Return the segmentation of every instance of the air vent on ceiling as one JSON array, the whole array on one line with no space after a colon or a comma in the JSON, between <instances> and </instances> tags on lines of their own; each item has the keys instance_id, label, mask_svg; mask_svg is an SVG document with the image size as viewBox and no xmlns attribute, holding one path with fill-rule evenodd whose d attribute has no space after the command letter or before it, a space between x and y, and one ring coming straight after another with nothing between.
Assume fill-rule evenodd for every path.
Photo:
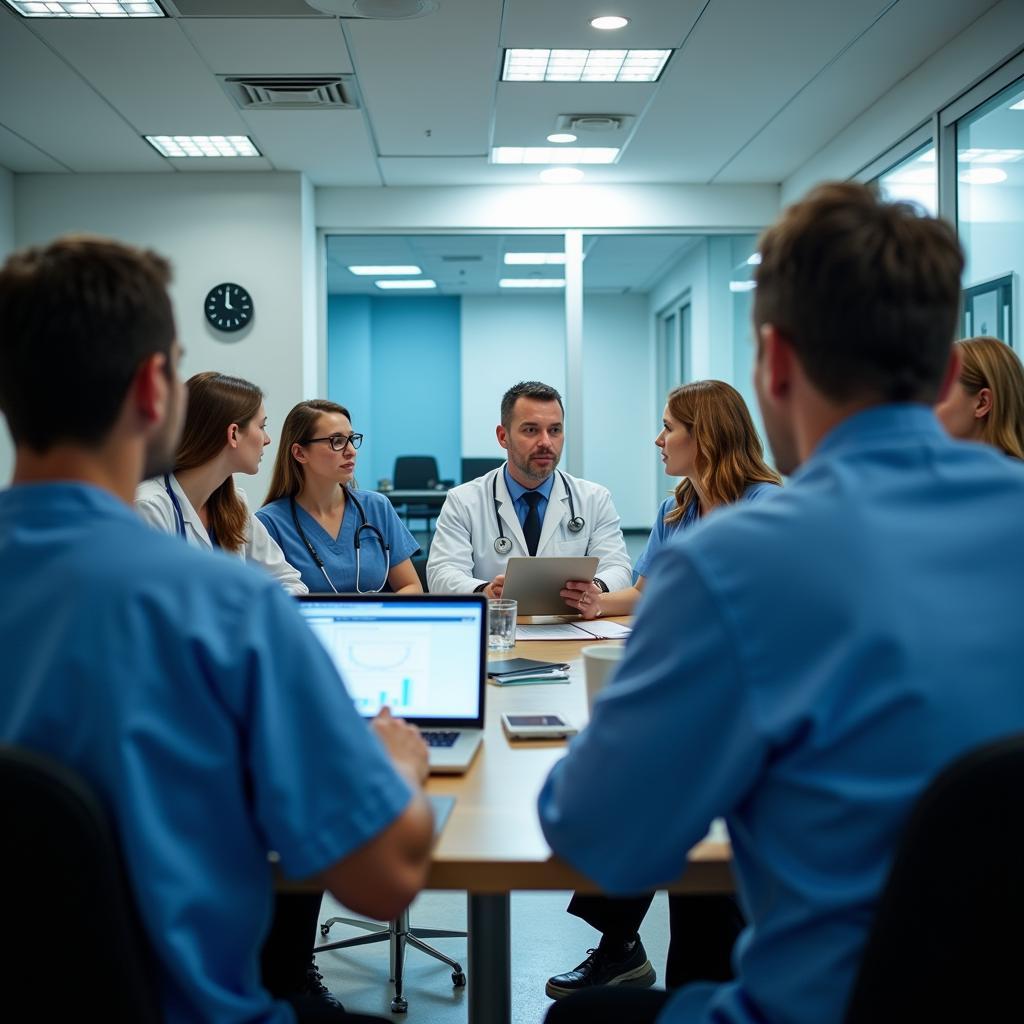
<instances>
[{"instance_id":1,"label":"air vent on ceiling","mask_svg":"<svg viewBox=\"0 0 1024 1024\"><path fill-rule=\"evenodd\" d=\"M635 115L609 114L568 114L557 117L555 124L558 131L601 133L615 133L622 132L631 126L635 119Z\"/></svg>"},{"instance_id":2,"label":"air vent on ceiling","mask_svg":"<svg viewBox=\"0 0 1024 1024\"><path fill-rule=\"evenodd\" d=\"M358 109L358 102L351 75L320 75L316 76L250 76L221 78L222 83L236 104L243 109Z\"/></svg>"},{"instance_id":3,"label":"air vent on ceiling","mask_svg":"<svg viewBox=\"0 0 1024 1024\"><path fill-rule=\"evenodd\" d=\"M442 262L449 263L458 263L481 262L483 258L479 255L444 255L442 258Z\"/></svg>"}]
</instances>

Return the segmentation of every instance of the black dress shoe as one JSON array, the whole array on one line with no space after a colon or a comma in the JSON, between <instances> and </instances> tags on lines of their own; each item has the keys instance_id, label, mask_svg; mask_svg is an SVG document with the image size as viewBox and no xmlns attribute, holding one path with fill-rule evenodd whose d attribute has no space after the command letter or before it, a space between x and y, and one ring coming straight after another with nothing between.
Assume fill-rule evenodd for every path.
<instances>
[{"instance_id":1,"label":"black dress shoe","mask_svg":"<svg viewBox=\"0 0 1024 1024\"><path fill-rule=\"evenodd\" d=\"M550 998L559 999L580 990L603 985L624 985L636 987L650 987L656 980L656 973L648 958L641 941L637 938L631 942L613 947L606 947L603 941L597 949L588 950L588 957L572 971L551 977L547 982L545 991Z\"/></svg>"},{"instance_id":2,"label":"black dress shoe","mask_svg":"<svg viewBox=\"0 0 1024 1024\"><path fill-rule=\"evenodd\" d=\"M311 961L306 971L305 983L302 992L302 996L317 1000L329 1006L342 1010L343 1008L339 1001L334 997L324 983L322 975L315 962Z\"/></svg>"}]
</instances>

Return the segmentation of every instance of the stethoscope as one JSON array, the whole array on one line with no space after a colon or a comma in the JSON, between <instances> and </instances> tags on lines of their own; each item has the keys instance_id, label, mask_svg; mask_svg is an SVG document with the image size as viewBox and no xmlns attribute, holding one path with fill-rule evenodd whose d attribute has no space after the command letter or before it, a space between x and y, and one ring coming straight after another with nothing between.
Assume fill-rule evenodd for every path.
<instances>
[{"instance_id":1,"label":"stethoscope","mask_svg":"<svg viewBox=\"0 0 1024 1024\"><path fill-rule=\"evenodd\" d=\"M164 486L172 504L176 521L176 531L179 536L187 542L187 535L183 513L179 502L173 490L170 480L170 474L165 473L163 478L164 482ZM219 546L215 534L207 530L211 543L215 547Z\"/></svg>"},{"instance_id":2,"label":"stethoscope","mask_svg":"<svg viewBox=\"0 0 1024 1024\"><path fill-rule=\"evenodd\" d=\"M367 594L380 593L387 584L390 570L390 547L379 528L368 522L362 505L351 490L344 488L346 497L352 501L358 511L362 524L356 528L354 538L355 559L356 563L355 588L357 594ZM361 562L361 535L363 531L368 531L376 537L385 557L385 570L381 584L376 588L365 590L360 588ZM305 533L298 519L295 499L292 495L289 500L292 518L297 532L312 559L319 568L331 589L335 594L339 593L327 573L323 562L313 545Z\"/></svg>"},{"instance_id":3,"label":"stethoscope","mask_svg":"<svg viewBox=\"0 0 1024 1024\"><path fill-rule=\"evenodd\" d=\"M495 471L492 481L492 497L499 536L494 541L494 549L497 554L502 556L510 554L512 548L512 541L504 535L503 526L500 514L500 505L497 495L497 483L498 475L504 471L500 469ZM570 509L570 518L566 528L572 533L576 534L582 531L585 526L585 519L576 515L575 511L573 495L564 474L560 471L556 471L561 479L568 498Z\"/></svg>"}]
</instances>

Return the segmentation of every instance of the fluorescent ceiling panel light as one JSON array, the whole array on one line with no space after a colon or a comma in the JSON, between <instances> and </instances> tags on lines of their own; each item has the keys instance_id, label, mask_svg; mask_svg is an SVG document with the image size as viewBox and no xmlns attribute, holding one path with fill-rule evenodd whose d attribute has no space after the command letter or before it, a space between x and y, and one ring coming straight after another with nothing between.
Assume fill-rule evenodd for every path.
<instances>
[{"instance_id":1,"label":"fluorescent ceiling panel light","mask_svg":"<svg viewBox=\"0 0 1024 1024\"><path fill-rule=\"evenodd\" d=\"M558 132L547 135L547 141L556 144L567 144L577 141L577 135L570 133Z\"/></svg>"},{"instance_id":2,"label":"fluorescent ceiling panel light","mask_svg":"<svg viewBox=\"0 0 1024 1024\"><path fill-rule=\"evenodd\" d=\"M1019 110L1024 111L1024 99L1022 99L1017 102L1011 105L1009 109L1015 110Z\"/></svg>"},{"instance_id":3,"label":"fluorescent ceiling panel light","mask_svg":"<svg viewBox=\"0 0 1024 1024\"><path fill-rule=\"evenodd\" d=\"M415 280L379 280L375 282L376 287L382 289L433 289L437 287L436 282L430 279L417 279Z\"/></svg>"},{"instance_id":4,"label":"fluorescent ceiling panel light","mask_svg":"<svg viewBox=\"0 0 1024 1024\"><path fill-rule=\"evenodd\" d=\"M1024 149L969 148L958 152L957 156L958 162L979 163L1003 163L1016 162L1024 158Z\"/></svg>"},{"instance_id":5,"label":"fluorescent ceiling panel light","mask_svg":"<svg viewBox=\"0 0 1024 1024\"><path fill-rule=\"evenodd\" d=\"M993 167L976 167L961 172L958 176L959 180L964 183L974 185L996 184L1004 181L1008 178L1006 172L999 168Z\"/></svg>"},{"instance_id":6,"label":"fluorescent ceiling panel light","mask_svg":"<svg viewBox=\"0 0 1024 1024\"><path fill-rule=\"evenodd\" d=\"M755 252L749 256L746 261L747 264L753 266L760 265L762 261L762 257L759 252Z\"/></svg>"},{"instance_id":7,"label":"fluorescent ceiling panel light","mask_svg":"<svg viewBox=\"0 0 1024 1024\"><path fill-rule=\"evenodd\" d=\"M749 292L756 288L756 283L752 280L730 280L729 285L730 292L737 293Z\"/></svg>"},{"instance_id":8,"label":"fluorescent ceiling panel light","mask_svg":"<svg viewBox=\"0 0 1024 1024\"><path fill-rule=\"evenodd\" d=\"M509 265L565 265L565 252L534 253L528 252L510 252L504 254L504 264Z\"/></svg>"},{"instance_id":9,"label":"fluorescent ceiling panel light","mask_svg":"<svg viewBox=\"0 0 1024 1024\"><path fill-rule=\"evenodd\" d=\"M165 13L155 0L90 0L5 0L11 8L28 18L141 18L166 17Z\"/></svg>"},{"instance_id":10,"label":"fluorescent ceiling panel light","mask_svg":"<svg viewBox=\"0 0 1024 1024\"><path fill-rule=\"evenodd\" d=\"M353 265L347 267L350 273L360 276L417 275L422 273L421 267L413 265Z\"/></svg>"},{"instance_id":11,"label":"fluorescent ceiling panel light","mask_svg":"<svg viewBox=\"0 0 1024 1024\"><path fill-rule=\"evenodd\" d=\"M594 18L590 21L590 25L595 28L601 30L616 30L624 27L630 22L627 18L620 16L603 16Z\"/></svg>"},{"instance_id":12,"label":"fluorescent ceiling panel light","mask_svg":"<svg viewBox=\"0 0 1024 1024\"><path fill-rule=\"evenodd\" d=\"M503 278L499 280L499 287L504 288L563 288L566 280L558 278Z\"/></svg>"},{"instance_id":13,"label":"fluorescent ceiling panel light","mask_svg":"<svg viewBox=\"0 0 1024 1024\"><path fill-rule=\"evenodd\" d=\"M576 167L565 166L561 167L548 167L541 171L539 175L540 180L547 184L572 184L583 180L584 172Z\"/></svg>"},{"instance_id":14,"label":"fluorescent ceiling panel light","mask_svg":"<svg viewBox=\"0 0 1024 1024\"><path fill-rule=\"evenodd\" d=\"M655 82L659 77L673 50L579 49L511 49L506 49L502 75L502 81L625 82Z\"/></svg>"},{"instance_id":15,"label":"fluorescent ceiling panel light","mask_svg":"<svg viewBox=\"0 0 1024 1024\"><path fill-rule=\"evenodd\" d=\"M258 157L262 155L247 136L189 136L185 135L167 136L147 136L143 137L162 155L169 158L205 158Z\"/></svg>"},{"instance_id":16,"label":"fluorescent ceiling panel light","mask_svg":"<svg viewBox=\"0 0 1024 1024\"><path fill-rule=\"evenodd\" d=\"M496 164L610 164L616 161L620 152L620 147L588 147L570 146L548 147L520 147L498 146L491 149L491 163Z\"/></svg>"}]
</instances>

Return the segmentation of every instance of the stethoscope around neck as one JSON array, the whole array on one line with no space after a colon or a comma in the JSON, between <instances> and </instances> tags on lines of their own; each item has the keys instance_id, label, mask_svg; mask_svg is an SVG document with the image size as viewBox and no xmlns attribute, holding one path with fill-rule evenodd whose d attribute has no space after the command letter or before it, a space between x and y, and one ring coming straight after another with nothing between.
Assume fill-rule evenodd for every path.
<instances>
[{"instance_id":1,"label":"stethoscope around neck","mask_svg":"<svg viewBox=\"0 0 1024 1024\"><path fill-rule=\"evenodd\" d=\"M508 555L512 549L512 541L504 534L502 521L500 515L500 505L497 495L497 479L502 470L500 469L495 471L492 481L492 497L499 536L495 540L493 546L496 553L501 556ZM576 515L572 491L564 475L560 470L556 470L564 486L569 502L570 518L567 524L567 528L570 533L577 534L585 528L585 519Z\"/></svg>"},{"instance_id":2,"label":"stethoscope around neck","mask_svg":"<svg viewBox=\"0 0 1024 1024\"><path fill-rule=\"evenodd\" d=\"M166 492L171 502L175 516L176 522L176 531L178 535L187 542L187 534L183 512L178 499L172 487L169 473L165 473L163 479ZM219 547L215 533L207 528L207 534L213 547Z\"/></svg>"},{"instance_id":3,"label":"stethoscope around neck","mask_svg":"<svg viewBox=\"0 0 1024 1024\"><path fill-rule=\"evenodd\" d=\"M369 523L362 505L353 492L347 488L343 488L347 498L352 501L360 516L361 524L356 528L353 541L355 553L356 570L355 579L355 589L357 594L371 594L381 592L387 584L390 571L390 547L378 527ZM385 568L383 578L378 587L365 590L360 588L361 565L361 535L366 530L375 536L380 545L385 558ZM335 594L339 592L328 575L323 561L302 527L299 520L294 496L290 496L289 501L294 525L311 558L320 570L331 589Z\"/></svg>"}]
</instances>

